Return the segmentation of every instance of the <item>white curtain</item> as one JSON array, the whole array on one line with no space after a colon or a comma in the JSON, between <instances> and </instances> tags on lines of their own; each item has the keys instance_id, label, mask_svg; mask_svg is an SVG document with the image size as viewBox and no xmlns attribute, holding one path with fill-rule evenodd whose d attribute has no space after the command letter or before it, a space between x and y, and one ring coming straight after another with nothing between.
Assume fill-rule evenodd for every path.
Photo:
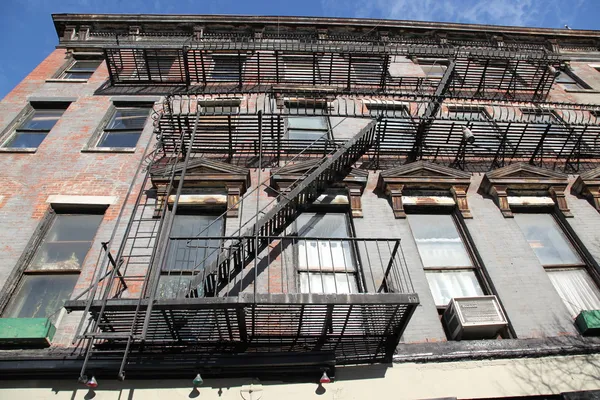
<instances>
[{"instance_id":1,"label":"white curtain","mask_svg":"<svg viewBox=\"0 0 600 400\"><path fill-rule=\"evenodd\" d=\"M322 239L324 240L300 240L298 244L299 267L301 270L324 271L354 272L354 267L349 242Z\"/></svg>"},{"instance_id":2,"label":"white curtain","mask_svg":"<svg viewBox=\"0 0 600 400\"><path fill-rule=\"evenodd\" d=\"M426 271L426 275L436 306L446 306L453 297L463 297L480 296L484 294L475 275L474 271L470 270L458 271L445 271L441 272L435 271Z\"/></svg>"},{"instance_id":3,"label":"white curtain","mask_svg":"<svg viewBox=\"0 0 600 400\"><path fill-rule=\"evenodd\" d=\"M309 273L301 272L300 277L301 293L357 293L356 280L354 275L341 273Z\"/></svg>"},{"instance_id":4,"label":"white curtain","mask_svg":"<svg viewBox=\"0 0 600 400\"><path fill-rule=\"evenodd\" d=\"M575 317L583 310L596 310L600 309L600 291L586 270L582 268L573 268L569 269L547 269L548 274L552 283L573 317Z\"/></svg>"}]
</instances>

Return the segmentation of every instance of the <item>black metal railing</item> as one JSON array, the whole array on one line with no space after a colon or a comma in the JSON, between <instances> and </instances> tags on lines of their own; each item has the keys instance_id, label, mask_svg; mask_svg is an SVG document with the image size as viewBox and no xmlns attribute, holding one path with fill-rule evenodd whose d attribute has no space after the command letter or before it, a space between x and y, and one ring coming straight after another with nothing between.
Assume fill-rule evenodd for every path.
<instances>
[{"instance_id":1,"label":"black metal railing","mask_svg":"<svg viewBox=\"0 0 600 400\"><path fill-rule=\"evenodd\" d=\"M207 288L190 286L192 281L209 282L211 273L204 268L216 261L220 255L227 254L227 250L252 240L267 240L271 243L238 274L233 274L233 267L228 265L220 269L218 278L228 283L216 294L221 297L236 296L241 293L270 294L311 293L321 294L328 293L346 294L369 293L412 293L413 289L400 244L400 239L382 238L337 238L280 236L276 237L169 237L166 261L162 267L156 298L163 299L175 299L181 292L193 293L202 298Z\"/></svg>"}]
</instances>

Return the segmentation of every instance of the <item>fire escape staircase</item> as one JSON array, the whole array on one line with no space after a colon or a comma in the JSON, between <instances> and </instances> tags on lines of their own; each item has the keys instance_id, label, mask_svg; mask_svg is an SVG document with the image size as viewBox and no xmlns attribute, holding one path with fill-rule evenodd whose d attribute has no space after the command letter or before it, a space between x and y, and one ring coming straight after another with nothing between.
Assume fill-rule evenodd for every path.
<instances>
[{"instance_id":1,"label":"fire escape staircase","mask_svg":"<svg viewBox=\"0 0 600 400\"><path fill-rule=\"evenodd\" d=\"M191 281L190 290L182 290L177 297L199 297L198 288L203 286L203 294L208 297L217 296L223 288L252 261L254 257L267 247L274 236L281 234L289 224L295 220L301 208L313 202L333 182L346 176L353 164L359 160L376 141L377 120L373 120L352 138L341 146L324 157L310 170L305 174L305 178L297 181L286 192L279 195L278 202L273 208L266 212L232 244L220 252L216 259Z\"/></svg>"}]
</instances>

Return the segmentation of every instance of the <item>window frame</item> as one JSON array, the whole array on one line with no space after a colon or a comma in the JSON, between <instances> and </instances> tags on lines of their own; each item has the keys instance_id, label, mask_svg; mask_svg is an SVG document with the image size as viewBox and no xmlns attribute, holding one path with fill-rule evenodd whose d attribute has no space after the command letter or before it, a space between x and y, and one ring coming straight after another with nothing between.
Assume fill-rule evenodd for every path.
<instances>
[{"instance_id":1,"label":"window frame","mask_svg":"<svg viewBox=\"0 0 600 400\"><path fill-rule=\"evenodd\" d=\"M46 82L82 83L87 83L100 66L104 60L102 53L72 53L67 59L65 63L58 69L51 79L47 79ZM90 68L91 75L87 78L65 78L65 75L71 71L69 71L78 61L88 61L99 62L92 72Z\"/></svg>"},{"instance_id":2,"label":"window frame","mask_svg":"<svg viewBox=\"0 0 600 400\"><path fill-rule=\"evenodd\" d=\"M357 294L364 293L365 279L363 275L364 272L361 266L360 254L353 241L349 239L349 250L351 254L353 266L353 271L346 270L340 271L333 265L330 270L325 270L321 267L317 270L311 269L311 266L300 267L300 242L295 243L292 249L292 265L294 265L294 280L297 293L324 294ZM340 291L329 293L324 291L320 292L311 291L310 280L311 273L319 275L323 274L334 277L334 284L337 289L338 281L335 277L337 274L347 276L349 281L353 276L353 286L354 292L340 292ZM343 215L346 225L347 234L346 238L356 238L355 230L351 213L347 210L333 206L313 206L301 211L300 215L305 214L326 215L330 214ZM291 225L293 234L288 236L301 238L305 236L298 234L297 218ZM308 291L302 291L302 274L307 275ZM321 280L322 287L325 288L325 281ZM309 258L307 252L305 259Z\"/></svg>"},{"instance_id":3,"label":"window frame","mask_svg":"<svg viewBox=\"0 0 600 400\"><path fill-rule=\"evenodd\" d=\"M321 69L322 56L316 53L312 54L308 53L306 54L282 55L283 70L280 73L280 79L287 83L299 83L311 80L313 84L318 84L322 82L322 77L323 75ZM304 72L310 70L313 77L313 79L306 79L302 76Z\"/></svg>"},{"instance_id":4,"label":"window frame","mask_svg":"<svg viewBox=\"0 0 600 400\"><path fill-rule=\"evenodd\" d=\"M56 204L49 207L41 221L39 222L25 248L0 293L0 316L4 317L13 297L17 292L25 276L80 276L90 252L92 250L100 229L101 228L108 205L64 205ZM41 248L47 235L61 214L64 215L98 215L102 216L94 234L90 241L90 246L80 264L79 268L62 270L58 269L36 269L28 271L38 252ZM60 315L61 309L45 318L50 318L54 315ZM73 291L76 287L77 277Z\"/></svg>"},{"instance_id":5,"label":"window frame","mask_svg":"<svg viewBox=\"0 0 600 400\"><path fill-rule=\"evenodd\" d=\"M489 112L484 106L473 106L465 105L463 106L454 104L452 105L448 105L447 110L448 117L451 118L452 114L469 113L478 113L483 118L479 119L467 119L465 118L460 120L452 119L453 123L453 129L458 129L458 134L462 140L463 134L461 130L463 126L472 129L476 126L485 124L490 127L489 135L481 134L481 132L476 132L476 137L480 138L478 142L489 141L494 139L497 141L497 145L500 146L502 142L502 131ZM509 140L504 143L508 146L512 146ZM478 146L486 148L480 142Z\"/></svg>"},{"instance_id":6,"label":"window frame","mask_svg":"<svg viewBox=\"0 0 600 400\"><path fill-rule=\"evenodd\" d=\"M134 153L138 148L140 139L141 139L148 124L148 119L150 116L154 102L150 101L129 102L113 101L91 137L81 151L84 152L103 152L126 153ZM143 126L140 130L138 139L135 147L110 147L98 146L108 132L133 131L136 129L115 129L107 128L120 109L147 109L146 119Z\"/></svg>"},{"instance_id":7,"label":"window frame","mask_svg":"<svg viewBox=\"0 0 600 400\"><path fill-rule=\"evenodd\" d=\"M528 124L541 124L552 125L547 134L551 136L557 133L569 136L569 132L571 129L562 117L553 109L548 108L544 109L537 107L519 107L519 111L525 120L527 115L535 114L548 115L555 121L551 122L523 121ZM544 143L544 146L548 146L554 153L560 153L563 146L556 147L551 144Z\"/></svg>"},{"instance_id":8,"label":"window frame","mask_svg":"<svg viewBox=\"0 0 600 400\"><path fill-rule=\"evenodd\" d=\"M566 92L589 92L595 90L591 86L576 74L569 66L565 68L560 70L558 75L555 78L555 83L559 84ZM568 83L560 82L559 79L562 74L564 74L572 80L576 86L575 88L570 88L564 85L573 85L573 83Z\"/></svg>"},{"instance_id":9,"label":"window frame","mask_svg":"<svg viewBox=\"0 0 600 400\"><path fill-rule=\"evenodd\" d=\"M27 103L23 109L8 125L0 134L0 152L18 152L35 153L39 147L5 147L15 136L19 130L35 132L45 132L45 135L40 144L41 145L45 139L60 120L68 109L71 103L70 101L32 101ZM21 125L29 121L35 114L39 110L62 110L62 113L53 126L49 129L38 129L34 130L26 129L21 129Z\"/></svg>"},{"instance_id":10,"label":"window frame","mask_svg":"<svg viewBox=\"0 0 600 400\"><path fill-rule=\"evenodd\" d=\"M298 101L286 101L285 106L288 112L284 120L285 139L291 141L296 141L309 143L328 142L333 139L331 123L326 102L311 101ZM320 138L310 139L298 139L290 137L290 131L289 118L313 118L315 117L321 117L325 122L326 127L321 129L301 128L290 128L294 130L308 133L313 132L321 132ZM305 110L303 114L300 113L301 110ZM317 109L322 112L317 113Z\"/></svg>"},{"instance_id":11,"label":"window frame","mask_svg":"<svg viewBox=\"0 0 600 400\"><path fill-rule=\"evenodd\" d=\"M583 244L575 232L561 212L557 212L556 207L541 207L537 208L524 206L522 207L516 207L514 214L544 214L549 215L556 224L561 233L563 234L567 243L572 249L582 262L581 264L558 264L544 265L535 252L534 249L530 247L535 256L546 273L553 270L574 270L581 269L585 270L595 284L597 289L600 291L600 267L594 258ZM524 233L517 221L517 225L527 241ZM558 290L555 289L558 295Z\"/></svg>"},{"instance_id":12,"label":"window frame","mask_svg":"<svg viewBox=\"0 0 600 400\"><path fill-rule=\"evenodd\" d=\"M419 57L415 59L416 63L421 69L425 75L424 78L428 80L442 79L449 67L450 63L449 59L445 58L437 59L439 58L423 58ZM432 67L437 65L435 64L439 65L444 66L444 70L441 76L434 75L432 76L427 72L425 67Z\"/></svg>"},{"instance_id":13,"label":"window frame","mask_svg":"<svg viewBox=\"0 0 600 400\"><path fill-rule=\"evenodd\" d=\"M449 207L420 206L410 207L406 211L408 223L410 228L410 214L424 215L449 215L456 229L467 254L471 262L472 266L444 266L428 267L424 265L414 234L411 227L411 236L415 244L419 258L423 266L423 270L425 274L429 271L433 272L456 271L473 271L475 277L484 295L496 294L490 284L490 280L484 267L483 262L474 244L471 236L464 222L464 218L456 205L448 209ZM448 305L439 305L435 305L439 315L442 315L448 307Z\"/></svg>"},{"instance_id":14,"label":"window frame","mask_svg":"<svg viewBox=\"0 0 600 400\"><path fill-rule=\"evenodd\" d=\"M227 53L212 53L210 55L212 63L211 64L209 73L210 81L217 83L234 83L238 84L242 83L247 60L249 54ZM224 66L236 66L237 70L224 71L220 69ZM223 63L223 61L229 59L233 60L228 63ZM220 63L216 61L220 59Z\"/></svg>"},{"instance_id":15,"label":"window frame","mask_svg":"<svg viewBox=\"0 0 600 400\"><path fill-rule=\"evenodd\" d=\"M222 224L219 236L225 237L227 225L226 207L216 207L204 205L178 205L175 215L173 213L172 204L168 204L167 214L166 218L173 218L175 220L176 215L189 215L212 216L216 217L209 224L213 224L217 219L222 218ZM160 271L156 288L156 298L161 299L171 299L167 297L160 296L160 280L165 276L188 277L192 278L200 274L200 272L194 273L194 269L165 269L164 263L168 262L171 245L169 242L165 250L165 257L163 265L160 266ZM170 233L168 231L168 241L171 242L172 231L174 224L172 224ZM146 298L150 293L148 288L146 288ZM221 240L220 247L225 241Z\"/></svg>"}]
</instances>

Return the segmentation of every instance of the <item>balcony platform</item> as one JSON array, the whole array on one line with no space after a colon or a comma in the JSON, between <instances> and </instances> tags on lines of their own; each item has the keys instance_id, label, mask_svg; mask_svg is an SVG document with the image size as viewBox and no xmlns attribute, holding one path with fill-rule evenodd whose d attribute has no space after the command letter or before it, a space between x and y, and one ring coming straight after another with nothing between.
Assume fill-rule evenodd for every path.
<instances>
[{"instance_id":1,"label":"balcony platform","mask_svg":"<svg viewBox=\"0 0 600 400\"><path fill-rule=\"evenodd\" d=\"M394 350L419 301L417 294L380 293L356 294L261 294L243 293L235 297L222 297L156 300L152 308L150 321L145 337L144 346L190 347L197 346L214 349L224 353L287 352L299 353L314 352L334 352L337 364L390 361ZM139 299L108 299L99 327L106 335L97 346L113 346L125 341L133 324ZM135 337L140 338L148 300L142 300L133 332ZM65 306L68 311L81 311L85 309L86 301L69 301ZM89 309L93 319L97 319L102 305L102 301L94 301Z\"/></svg>"}]
</instances>

